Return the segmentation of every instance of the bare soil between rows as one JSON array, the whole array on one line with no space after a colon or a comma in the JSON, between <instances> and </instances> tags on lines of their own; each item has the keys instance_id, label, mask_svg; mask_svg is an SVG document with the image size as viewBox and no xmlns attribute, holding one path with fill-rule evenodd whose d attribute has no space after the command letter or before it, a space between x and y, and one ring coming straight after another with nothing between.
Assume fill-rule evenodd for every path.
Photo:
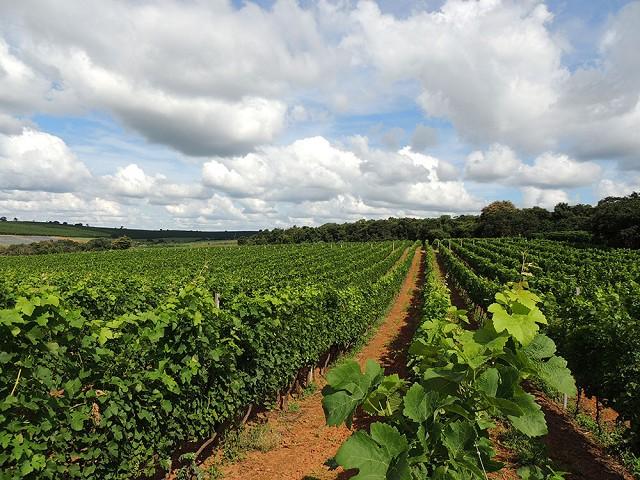
<instances>
[{"instance_id":1,"label":"bare soil between rows","mask_svg":"<svg viewBox=\"0 0 640 480\"><path fill-rule=\"evenodd\" d=\"M225 480L342 480L352 477L352 472L345 472L340 469L331 471L324 463L334 456L341 444L351 435L352 431L344 426L338 427L328 427L325 423L325 418L321 403L322 397L320 390L326 382L321 376L316 382L319 388L314 394L297 402L300 408L295 411L271 411L266 414L266 420L280 440L275 448L267 452L256 451L247 453L244 459L236 463L223 466L220 470ZM374 359L383 366L387 374L397 373L403 377L406 373L406 352L421 317L422 297L422 288L424 280L424 253L420 250L414 258L406 278L391 308L375 333L366 345L356 354L355 359L362 367L367 359ZM355 418L353 429L364 428L367 422L361 418ZM212 457L203 462L205 466L213 461Z\"/></svg>"}]
</instances>

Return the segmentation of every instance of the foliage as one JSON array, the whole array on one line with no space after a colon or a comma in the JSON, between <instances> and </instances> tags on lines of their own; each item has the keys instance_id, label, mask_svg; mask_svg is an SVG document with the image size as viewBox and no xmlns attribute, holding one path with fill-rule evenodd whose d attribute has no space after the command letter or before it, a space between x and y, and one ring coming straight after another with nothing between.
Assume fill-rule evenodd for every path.
<instances>
[{"instance_id":1,"label":"foliage","mask_svg":"<svg viewBox=\"0 0 640 480\"><path fill-rule=\"evenodd\" d=\"M577 248L551 241L527 241L520 239L482 240L478 239L464 242L451 241L452 249L442 248L442 256L460 285L479 306L488 307L486 298L496 281L506 281L518 278L524 262L535 275L528 280L533 290L545 297L542 309L549 320L548 333L557 343L561 354L565 357L581 388L618 412L624 420L630 421L632 438L635 450L640 451L640 354L640 327L638 320L640 313L640 256L636 251Z\"/></svg>"},{"instance_id":2,"label":"foliage","mask_svg":"<svg viewBox=\"0 0 640 480\"><path fill-rule=\"evenodd\" d=\"M77 224L72 225L65 222L61 223L57 221L41 222L35 222L17 221L9 222L1 220L7 217L0 217L0 228L0 234L11 235L33 235L92 238L97 237L109 237L114 238L125 236L137 240L166 239L187 239L191 241L204 240L228 240L235 239L259 233L255 231L221 231L217 232L203 231L169 230L149 230L122 228L92 227L87 225Z\"/></svg>"},{"instance_id":3,"label":"foliage","mask_svg":"<svg viewBox=\"0 0 640 480\"><path fill-rule=\"evenodd\" d=\"M317 250L313 257L307 248L214 249L204 250L153 249L148 256L141 250L2 259L3 270L14 278L0 282L0 478L84 478L125 479L154 475L158 466L168 467L174 449L185 442L203 442L222 423L233 420L247 405L265 403L286 387L300 369L316 364L322 354L352 346L384 310L402 282L412 258L412 251L400 262L401 256L409 244L355 245ZM219 269L220 277L203 275L201 258L209 258ZM27 273L50 263L59 275L29 277ZM224 292L219 308L213 292Z\"/></svg>"},{"instance_id":4,"label":"foliage","mask_svg":"<svg viewBox=\"0 0 640 480\"><path fill-rule=\"evenodd\" d=\"M487 472L499 470L502 466L494 460L488 433L496 418L506 418L516 430L532 438L546 434L546 421L533 396L523 390L522 381L532 379L552 384L555 389L568 394L575 394L575 385L563 359L555 355L555 346L552 340L538 332L538 325L547 322L538 307L539 298L527 289L525 283L514 284L497 295L492 308L495 315L474 332L457 323L461 312L449 308L448 297L433 271L426 279L424 319L410 348L414 382L405 383L396 375L386 376L376 362L368 361L363 373L356 362L345 363L331 371L327 378L328 384L323 391L323 404L328 425L349 424L358 410L379 420L371 424L369 431L356 431L338 450L334 460L346 469L358 469L355 479L450 479L485 478Z\"/></svg>"},{"instance_id":5,"label":"foliage","mask_svg":"<svg viewBox=\"0 0 640 480\"><path fill-rule=\"evenodd\" d=\"M114 239L111 243L111 248L118 250L125 250L129 248L133 245L132 241L129 237L125 236L124 236Z\"/></svg>"},{"instance_id":6,"label":"foliage","mask_svg":"<svg viewBox=\"0 0 640 480\"><path fill-rule=\"evenodd\" d=\"M597 239L610 246L632 248L636 249L640 247L640 193L635 192L626 197L608 197L600 201L594 210L593 216L591 220L591 225L593 232Z\"/></svg>"},{"instance_id":7,"label":"foliage","mask_svg":"<svg viewBox=\"0 0 640 480\"><path fill-rule=\"evenodd\" d=\"M67 239L59 240L48 240L26 244L20 244L10 245L6 247L0 247L0 255L10 256L23 255L39 255L57 253L67 253L91 251L101 251L113 249L122 250L130 248L134 243L127 237L121 237L113 240L103 237L99 237L83 243Z\"/></svg>"}]
</instances>

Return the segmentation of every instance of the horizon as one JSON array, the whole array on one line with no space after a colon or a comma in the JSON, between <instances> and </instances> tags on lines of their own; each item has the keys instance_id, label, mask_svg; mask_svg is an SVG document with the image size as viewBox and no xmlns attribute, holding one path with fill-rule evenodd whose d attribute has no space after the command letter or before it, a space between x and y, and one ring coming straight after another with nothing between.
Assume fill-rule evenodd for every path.
<instances>
[{"instance_id":1,"label":"horizon","mask_svg":"<svg viewBox=\"0 0 640 480\"><path fill-rule=\"evenodd\" d=\"M602 198L640 192L640 134L640 91L640 29L640 1L581 2L577 0L461 0L310 2L306 0L187 2L176 0L68 3L62 10L59 2L27 0L0 6L0 216L137 229L220 231L260 230L390 218L433 218L445 215L479 214L481 207L497 200L510 200L519 208L538 206L551 210L558 203L595 205Z\"/></svg>"}]
</instances>

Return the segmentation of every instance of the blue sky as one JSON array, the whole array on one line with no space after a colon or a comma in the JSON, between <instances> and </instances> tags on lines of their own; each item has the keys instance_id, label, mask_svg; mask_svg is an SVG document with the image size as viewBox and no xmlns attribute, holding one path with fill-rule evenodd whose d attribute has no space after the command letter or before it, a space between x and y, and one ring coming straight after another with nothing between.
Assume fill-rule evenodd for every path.
<instances>
[{"instance_id":1,"label":"blue sky","mask_svg":"<svg viewBox=\"0 0 640 480\"><path fill-rule=\"evenodd\" d=\"M552 209L557 202L594 203L606 195L624 195L640 188L640 106L640 60L634 52L640 41L640 1L516 0L393 0L338 2L331 1L183 2L176 0L71 3L63 10L54 0L26 1L0 7L0 214L38 220L52 219L149 228L259 228L394 216L428 216L476 212L491 200L508 199L523 207L537 205Z\"/></svg>"}]
</instances>

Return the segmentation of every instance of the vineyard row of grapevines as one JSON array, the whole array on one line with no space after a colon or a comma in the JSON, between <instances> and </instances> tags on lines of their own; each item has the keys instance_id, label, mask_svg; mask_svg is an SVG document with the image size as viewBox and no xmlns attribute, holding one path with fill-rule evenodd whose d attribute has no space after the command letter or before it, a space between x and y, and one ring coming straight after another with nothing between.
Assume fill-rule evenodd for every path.
<instances>
[{"instance_id":1,"label":"vineyard row of grapevines","mask_svg":"<svg viewBox=\"0 0 640 480\"><path fill-rule=\"evenodd\" d=\"M81 478L124 479L144 477L170 467L171 454L186 442L201 442L225 422L233 421L249 405L272 401L302 369L312 367L329 352L347 349L359 340L389 305L406 275L415 251L410 242L362 244L199 249L156 249L1 259L0 297L0 478Z\"/></svg>"},{"instance_id":2,"label":"vineyard row of grapevines","mask_svg":"<svg viewBox=\"0 0 640 480\"><path fill-rule=\"evenodd\" d=\"M630 439L638 448L640 436L640 318L640 255L635 251L574 248L556 242L515 239L476 239L461 241L443 242L442 257L449 271L473 302L486 308L502 282L518 280L523 267L531 273L529 281L532 290L544 297L542 309L549 321L547 332L556 341L560 353L567 359L579 385L589 396L595 396L606 405L615 409L622 419L631 422Z\"/></svg>"},{"instance_id":3,"label":"vineyard row of grapevines","mask_svg":"<svg viewBox=\"0 0 640 480\"><path fill-rule=\"evenodd\" d=\"M362 373L356 361L345 363L331 371L327 377L328 384L323 391L323 403L328 425L351 424L355 412L359 409L375 419L368 432L356 431L340 448L335 457L337 463L347 469L358 469L358 474L352 479L401 480L427 479L452 480L487 478L487 473L500 470L502 465L495 460L489 434L498 419L504 419L525 436L536 437L547 434L546 418L534 398L521 387L525 380L532 379L565 394L575 394L576 387L565 360L555 354L556 348L553 340L540 332L540 326L547 322L539 307L540 299L521 282L498 293L489 308L492 316L475 330L466 328L467 316L450 304L449 292L436 273L434 252L427 246L427 254L423 320L416 333L409 351L412 375L408 382L395 375L385 376L381 367L370 360ZM519 472L525 478L551 478L552 472L533 471L525 465Z\"/></svg>"}]
</instances>

